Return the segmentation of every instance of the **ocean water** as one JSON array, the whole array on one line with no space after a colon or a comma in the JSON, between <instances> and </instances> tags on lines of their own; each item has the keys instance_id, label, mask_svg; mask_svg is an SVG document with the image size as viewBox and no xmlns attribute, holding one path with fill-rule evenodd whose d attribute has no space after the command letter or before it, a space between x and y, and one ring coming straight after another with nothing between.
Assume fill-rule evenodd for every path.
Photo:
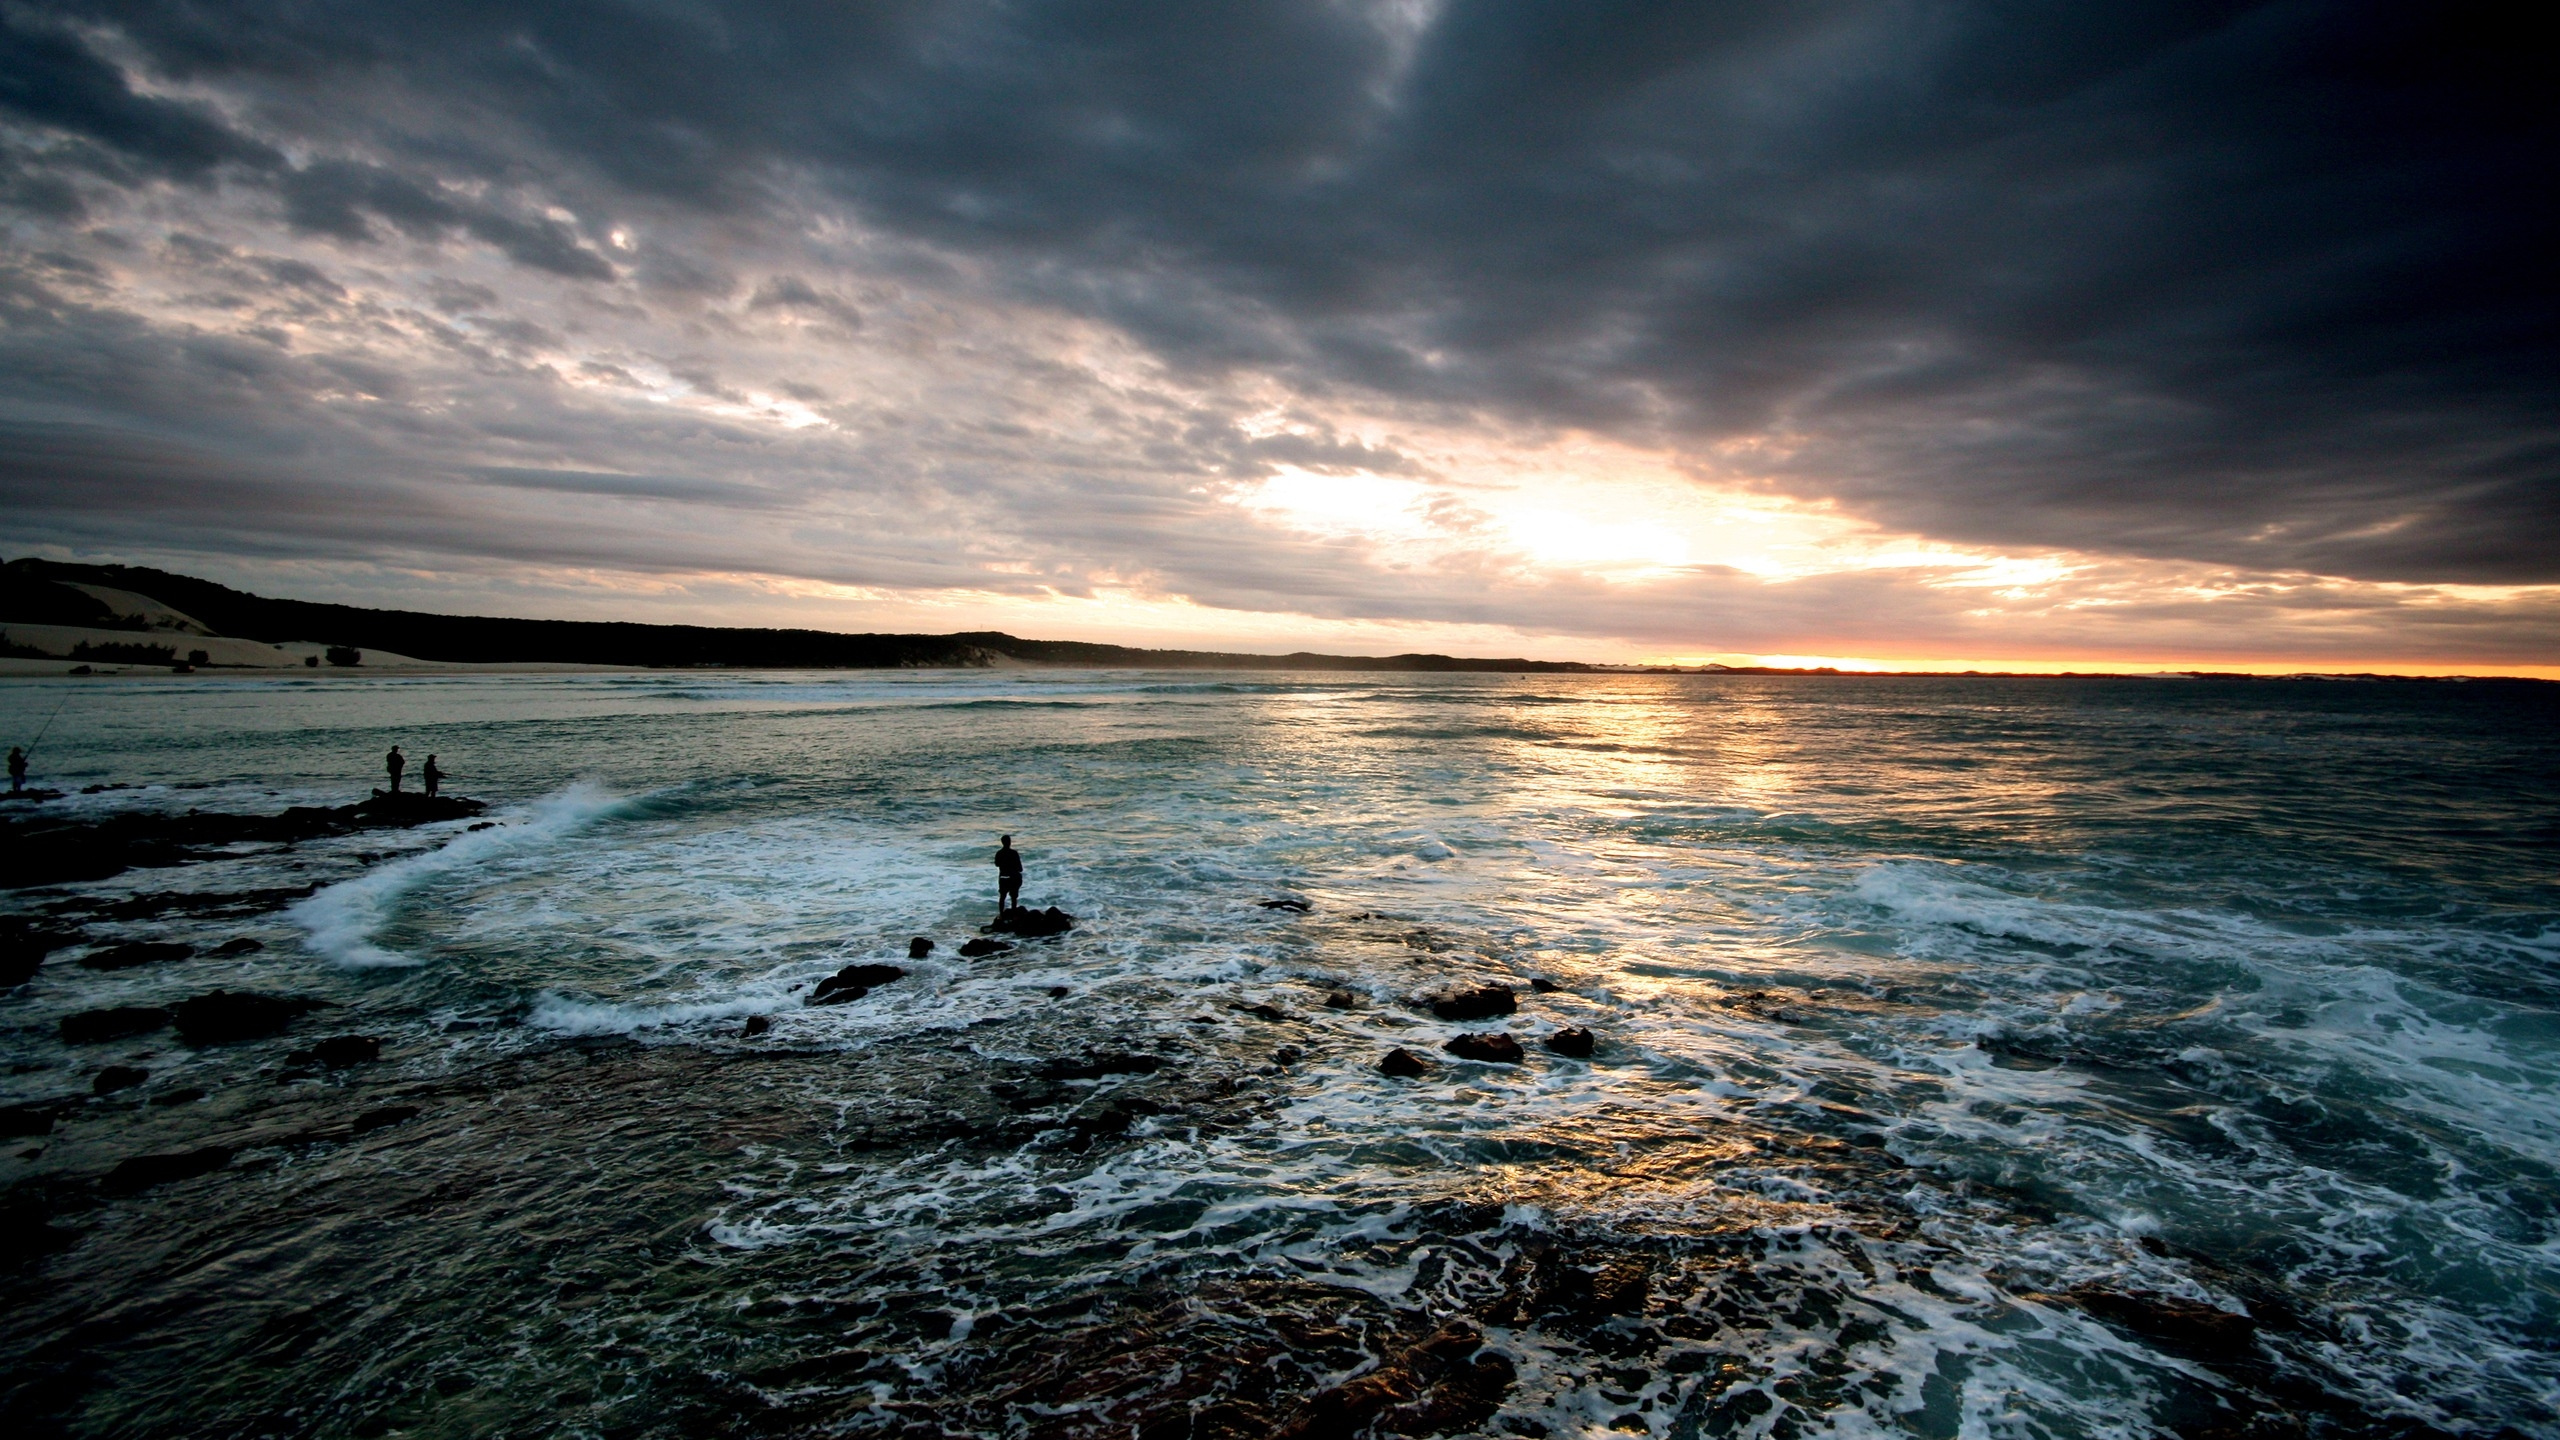
<instances>
[{"instance_id":1,"label":"ocean water","mask_svg":"<svg viewBox=\"0 0 2560 1440\"><path fill-rule=\"evenodd\" d=\"M1452 1319L1472 1324L1512 1379L1463 1430L1524 1435L2560 1435L2560 694L2552 686L2104 680L1003 673L16 681L0 687L0 727L21 738L56 717L36 764L54 812L274 809L360 798L395 740L500 823L361 834L6 896L7 909L81 919L89 939L262 940L258 953L89 972L66 950L0 1005L9 1103L81 1094L106 1063L150 1071L0 1161L10 1193L48 1196L62 1239L11 1271L0 1416L76 1434L1258 1434ZM164 1034L67 1048L63 1015L220 988L322 997L339 1007L278 1041L190 1050ZM1079 916L1074 934L973 961L954 952L991 915L997 834L1025 850L1028 900ZM117 1157L220 1141L230 1167L128 1196L81 1189ZM314 1075L283 1052L336 1030L381 1037L380 1064ZM1519 990L1518 1014L1451 1024L1418 1000L1482 980ZM867 959L912 971L851 1005L805 1006L817 977ZM311 887L288 903L111 908L127 897ZM1446 1039L1497 1028L1528 1047L1519 1067L1457 1061ZM394 1101L418 1118L355 1135L340 1112ZM1588 1061L1540 1045L1563 1025L1598 1035ZM1414 1081L1375 1070L1400 1045L1434 1062Z\"/></svg>"}]
</instances>

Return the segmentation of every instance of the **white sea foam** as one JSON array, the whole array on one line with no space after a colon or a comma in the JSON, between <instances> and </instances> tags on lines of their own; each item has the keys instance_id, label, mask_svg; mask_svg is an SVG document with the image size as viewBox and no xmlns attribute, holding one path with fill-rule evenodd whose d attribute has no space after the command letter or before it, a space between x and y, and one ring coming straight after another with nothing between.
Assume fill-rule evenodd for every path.
<instances>
[{"instance_id":1,"label":"white sea foam","mask_svg":"<svg viewBox=\"0 0 2560 1440\"><path fill-rule=\"evenodd\" d=\"M479 867L499 858L536 852L631 804L633 799L580 782L498 817L490 829L462 832L437 849L379 865L354 879L321 890L292 906L288 916L307 931L308 946L334 963L357 968L415 966L425 957L402 954L377 944L375 939L393 919L402 899L442 878Z\"/></svg>"}]
</instances>

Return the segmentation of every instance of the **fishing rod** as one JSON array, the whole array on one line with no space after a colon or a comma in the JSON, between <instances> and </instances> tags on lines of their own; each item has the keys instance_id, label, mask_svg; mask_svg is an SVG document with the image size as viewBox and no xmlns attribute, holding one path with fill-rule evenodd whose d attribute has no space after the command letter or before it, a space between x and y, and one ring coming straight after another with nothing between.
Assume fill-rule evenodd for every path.
<instances>
[{"instance_id":1,"label":"fishing rod","mask_svg":"<svg viewBox=\"0 0 2560 1440\"><path fill-rule=\"evenodd\" d=\"M55 709L34 737L24 748L21 755L30 760L36 749L50 729L52 725L62 712L73 692L66 690Z\"/></svg>"}]
</instances>

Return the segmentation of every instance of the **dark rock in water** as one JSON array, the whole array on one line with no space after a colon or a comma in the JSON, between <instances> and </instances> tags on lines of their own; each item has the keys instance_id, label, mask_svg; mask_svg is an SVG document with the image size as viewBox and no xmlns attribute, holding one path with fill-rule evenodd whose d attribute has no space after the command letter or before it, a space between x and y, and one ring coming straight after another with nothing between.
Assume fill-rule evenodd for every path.
<instances>
[{"instance_id":1,"label":"dark rock in water","mask_svg":"<svg viewBox=\"0 0 2560 1440\"><path fill-rule=\"evenodd\" d=\"M380 1041L375 1037L356 1035L343 1035L324 1039L307 1048L293 1052L287 1057L287 1064L304 1065L318 1065L333 1069L345 1068L359 1064L376 1062L380 1057Z\"/></svg>"},{"instance_id":2,"label":"dark rock in water","mask_svg":"<svg viewBox=\"0 0 2560 1440\"><path fill-rule=\"evenodd\" d=\"M1428 1436L1480 1430L1493 1418L1518 1375L1509 1358L1484 1350L1482 1334L1464 1321L1453 1321L1418 1345L1367 1373L1310 1397L1295 1415L1271 1433L1273 1440L1327 1440L1365 1434Z\"/></svg>"},{"instance_id":3,"label":"dark rock in water","mask_svg":"<svg viewBox=\"0 0 2560 1440\"><path fill-rule=\"evenodd\" d=\"M2112 1327L2131 1334L2172 1354L2210 1365L2248 1359L2254 1354L2257 1325L2250 1318L2188 1299L2150 1292L2122 1292L2084 1283L2054 1298L2073 1304Z\"/></svg>"},{"instance_id":4,"label":"dark rock in water","mask_svg":"<svg viewBox=\"0 0 2560 1440\"><path fill-rule=\"evenodd\" d=\"M753 1038L768 1033L771 1028L771 1021L769 1017L761 1015L750 1015L745 1021L742 1033L742 1038Z\"/></svg>"},{"instance_id":5,"label":"dark rock in water","mask_svg":"<svg viewBox=\"0 0 2560 1440\"><path fill-rule=\"evenodd\" d=\"M1329 1008L1339 1010L1350 1010L1358 1008L1361 1002L1359 996L1349 990L1333 990L1326 995L1324 1003Z\"/></svg>"},{"instance_id":6,"label":"dark rock in water","mask_svg":"<svg viewBox=\"0 0 2560 1440\"><path fill-rule=\"evenodd\" d=\"M169 1107L191 1103L204 1098L208 1092L201 1087L187 1086L166 1091L151 1098L150 1103L156 1106Z\"/></svg>"},{"instance_id":7,"label":"dark rock in water","mask_svg":"<svg viewBox=\"0 0 2560 1440\"><path fill-rule=\"evenodd\" d=\"M1397 1078L1417 1078L1429 1073L1431 1066L1429 1062L1401 1047L1393 1049L1383 1058L1378 1067L1380 1073Z\"/></svg>"},{"instance_id":8,"label":"dark rock in water","mask_svg":"<svg viewBox=\"0 0 2560 1440\"><path fill-rule=\"evenodd\" d=\"M262 951L265 947L262 941L247 937L239 937L223 943L209 953L215 958L230 958Z\"/></svg>"},{"instance_id":9,"label":"dark rock in water","mask_svg":"<svg viewBox=\"0 0 2560 1440\"><path fill-rule=\"evenodd\" d=\"M79 941L78 933L40 928L23 916L0 917L0 988L13 987L31 980L51 951Z\"/></svg>"},{"instance_id":10,"label":"dark rock in water","mask_svg":"<svg viewBox=\"0 0 2560 1440\"><path fill-rule=\"evenodd\" d=\"M360 1135L402 1124L417 1117L421 1113L420 1106L403 1104L382 1107L364 1112L351 1123L352 1134Z\"/></svg>"},{"instance_id":11,"label":"dark rock in water","mask_svg":"<svg viewBox=\"0 0 2560 1440\"><path fill-rule=\"evenodd\" d=\"M872 987L902 978L908 973L899 966L877 963L864 963L845 966L834 974L820 981L807 1003L813 1005L843 1003L864 998Z\"/></svg>"},{"instance_id":12,"label":"dark rock in water","mask_svg":"<svg viewBox=\"0 0 2560 1440\"><path fill-rule=\"evenodd\" d=\"M83 956L78 962L82 968L98 971L114 971L157 962L187 959L195 953L191 945L173 942L129 942L107 946Z\"/></svg>"},{"instance_id":13,"label":"dark rock in water","mask_svg":"<svg viewBox=\"0 0 2560 1440\"><path fill-rule=\"evenodd\" d=\"M49 1134L62 1111L80 1102L76 1100L53 1100L21 1103L0 1107L0 1136L15 1137Z\"/></svg>"},{"instance_id":14,"label":"dark rock in water","mask_svg":"<svg viewBox=\"0 0 2560 1440\"><path fill-rule=\"evenodd\" d=\"M1070 987L1062 985L1050 986L1047 992L1052 998L1063 998L1071 993Z\"/></svg>"},{"instance_id":15,"label":"dark rock in water","mask_svg":"<svg viewBox=\"0 0 2560 1440\"><path fill-rule=\"evenodd\" d=\"M1258 1003L1249 1005L1239 1005L1232 1007L1241 1012L1270 1022L1279 1023L1286 1022L1292 1018L1278 1007L1265 1003Z\"/></svg>"},{"instance_id":16,"label":"dark rock in water","mask_svg":"<svg viewBox=\"0 0 2560 1440\"><path fill-rule=\"evenodd\" d=\"M935 948L935 942L928 937L917 936L910 939L908 951L908 959L917 960L927 958Z\"/></svg>"},{"instance_id":17,"label":"dark rock in water","mask_svg":"<svg viewBox=\"0 0 2560 1440\"><path fill-rule=\"evenodd\" d=\"M1533 977L1530 982L1533 993L1543 994L1556 993L1563 988L1554 982L1543 977Z\"/></svg>"},{"instance_id":18,"label":"dark rock in water","mask_svg":"<svg viewBox=\"0 0 2560 1440\"><path fill-rule=\"evenodd\" d=\"M1026 938L1041 938L1068 933L1073 927L1077 918L1053 906L1041 911L1020 907L1002 912L993 923L981 928L984 934L1010 934Z\"/></svg>"},{"instance_id":19,"label":"dark rock in water","mask_svg":"<svg viewBox=\"0 0 2560 1440\"><path fill-rule=\"evenodd\" d=\"M482 802L456 797L428 798L411 792L392 797L377 791L371 800L345 807L293 807L277 815L122 812L94 818L34 811L0 823L0 888L17 888L110 878L129 869L176 866L211 857L240 843L286 843L477 816L485 807Z\"/></svg>"},{"instance_id":20,"label":"dark rock in water","mask_svg":"<svg viewBox=\"0 0 2560 1440\"><path fill-rule=\"evenodd\" d=\"M410 825L476 817L487 808L484 802L463 797L441 796L430 797L415 791L387 792L377 789L372 792L371 798L346 810L367 825Z\"/></svg>"},{"instance_id":21,"label":"dark rock in water","mask_svg":"<svg viewBox=\"0 0 2560 1440\"><path fill-rule=\"evenodd\" d=\"M303 1014L328 1006L328 1002L300 997L280 997L251 992L215 991L183 1001L173 1007L173 1017L181 1039L192 1045L206 1045L261 1038L281 1033Z\"/></svg>"},{"instance_id":22,"label":"dark rock in water","mask_svg":"<svg viewBox=\"0 0 2560 1440\"><path fill-rule=\"evenodd\" d=\"M1260 908L1303 914L1309 913L1312 908L1311 902L1293 897L1267 899L1258 902Z\"/></svg>"},{"instance_id":23,"label":"dark rock in water","mask_svg":"<svg viewBox=\"0 0 2560 1440\"><path fill-rule=\"evenodd\" d=\"M233 1149L222 1146L209 1146L192 1151L134 1157L117 1164L101 1182L101 1188L112 1194L130 1194L159 1185L201 1176L228 1167L233 1157Z\"/></svg>"},{"instance_id":24,"label":"dark rock in water","mask_svg":"<svg viewBox=\"0 0 2560 1440\"><path fill-rule=\"evenodd\" d=\"M497 827L497 822L487 821L481 821L466 827L467 833L475 833Z\"/></svg>"},{"instance_id":25,"label":"dark rock in water","mask_svg":"<svg viewBox=\"0 0 2560 1440\"><path fill-rule=\"evenodd\" d=\"M1480 1019L1516 1013L1515 993L1506 986L1488 984L1452 990L1430 998L1426 1003L1433 1012L1443 1020L1460 1021Z\"/></svg>"},{"instance_id":26,"label":"dark rock in water","mask_svg":"<svg viewBox=\"0 0 2560 1440\"><path fill-rule=\"evenodd\" d=\"M153 1007L117 1007L65 1016L60 1022L60 1036L64 1043L74 1044L95 1043L152 1032L169 1025L174 1017L169 1010Z\"/></svg>"},{"instance_id":27,"label":"dark rock in water","mask_svg":"<svg viewBox=\"0 0 2560 1440\"><path fill-rule=\"evenodd\" d=\"M968 940L959 947L959 954L965 958L975 959L1010 953L1015 947L1008 943L982 937Z\"/></svg>"},{"instance_id":28,"label":"dark rock in water","mask_svg":"<svg viewBox=\"0 0 2560 1440\"><path fill-rule=\"evenodd\" d=\"M142 1068L127 1066L108 1066L99 1071L93 1079L91 1088L94 1095L104 1096L140 1085L148 1079L148 1072Z\"/></svg>"},{"instance_id":29,"label":"dark rock in water","mask_svg":"<svg viewBox=\"0 0 2560 1440\"><path fill-rule=\"evenodd\" d=\"M1596 1041L1592 1031L1582 1027L1565 1027L1549 1034L1544 1039L1545 1048L1556 1054L1572 1058L1590 1058L1594 1052Z\"/></svg>"},{"instance_id":30,"label":"dark rock in water","mask_svg":"<svg viewBox=\"0 0 2560 1440\"><path fill-rule=\"evenodd\" d=\"M1451 1040L1443 1047L1447 1052L1462 1059L1492 1064L1518 1065L1524 1062L1524 1052L1516 1040L1505 1032L1488 1032L1460 1035Z\"/></svg>"}]
</instances>

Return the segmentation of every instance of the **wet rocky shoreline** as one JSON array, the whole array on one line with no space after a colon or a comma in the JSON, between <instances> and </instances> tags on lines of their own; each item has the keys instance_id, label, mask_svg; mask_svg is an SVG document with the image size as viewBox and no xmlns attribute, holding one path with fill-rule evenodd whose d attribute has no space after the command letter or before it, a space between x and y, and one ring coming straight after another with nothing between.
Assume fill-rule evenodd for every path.
<instances>
[{"instance_id":1,"label":"wet rocky shoreline","mask_svg":"<svg viewBox=\"0 0 2560 1440\"><path fill-rule=\"evenodd\" d=\"M1217 1196L1167 1198L1175 1218L1153 1228L1053 1229L1069 1187L1164 1144L1247 1144L1316 1085L1407 1086L1449 1105L1486 1103L1470 1075L1607 1057L1608 1036L1519 1009L1556 985L1422 979L1398 1002L1422 1052L1329 1038L1306 1014L1379 1004L1344 989L1280 992L1214 1012L1096 1018L1055 987L1056 1007L821 1048L770 1024L694 1029L646 1043L620 1035L537 1036L498 1019L506 1044L461 1049L399 1016L234 988L66 1016L60 1038L180 1046L191 1064L174 1084L120 1050L88 1086L0 1109L0 1422L30 1435L999 1435L1061 1440L1550 1434L1563 1389L1606 1402L1601 1427L1678 1439L1807 1433L1847 1403L1881 1398L1916 1434L1955 1434L1961 1360L1916 1383L1887 1365L1888 1334L1931 1306L1990 1332L2093 1326L2127 1349L2161 1398L2153 1416L2186 1438L2445 1434L2354 1410L2329 1362L2353 1337L2264 1270L2127 1239L2127 1260L2182 1287L1976 1270L1963 1234L2027 1235L2057 1220L2039 1197L1912 1169L1886 1151L1876 1120L1844 1104L1682 1133L1633 1118L1535 1127L1493 1145L1477 1178L1433 1196L1327 1199L1371 1220L1332 1240L1233 1248L1208 1225ZM227 845L423 822L377 805L261 816L115 818L83 852L157 869L198 863ZM310 891L308 887L105 896L36 894L15 933L48 966L153 941L81 939L82 922L259 915ZM917 1187L938 1165L1024 1172L1016 1209L959 1217ZM1594 1219L1595 1175L1617 1188L1687 1196L1679 1212L1640 1226ZM845 967L802 996L807 1005L859 1004L909 972L870 961ZM1850 999L1803 990L1735 992L1720 1003L1741 1016L1795 1018ZM1056 911L1003 929L1027 948L1082 943ZM1447 948L1426 930L1366 935L1421 957ZM1264 907L1313 925L1344 924L1301 901ZM963 956L1003 963L1017 947L969 941Z\"/></svg>"}]
</instances>

